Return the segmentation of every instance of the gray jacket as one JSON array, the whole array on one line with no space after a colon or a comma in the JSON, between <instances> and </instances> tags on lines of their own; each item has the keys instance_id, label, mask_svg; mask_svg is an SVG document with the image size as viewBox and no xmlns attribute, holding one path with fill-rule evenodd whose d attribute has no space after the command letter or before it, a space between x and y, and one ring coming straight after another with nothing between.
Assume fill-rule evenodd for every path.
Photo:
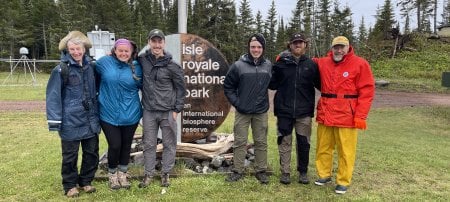
<instances>
[{"instance_id":1,"label":"gray jacket","mask_svg":"<svg viewBox=\"0 0 450 202\"><path fill-rule=\"evenodd\" d=\"M172 61L172 56L169 52L164 52L164 57L156 59L149 49L146 52L138 57L138 60L141 65L143 73L143 77L142 104L144 109L154 111L170 111L181 112L184 106L184 102L186 91L184 80L184 73L182 69L179 65Z\"/></svg>"}]
</instances>

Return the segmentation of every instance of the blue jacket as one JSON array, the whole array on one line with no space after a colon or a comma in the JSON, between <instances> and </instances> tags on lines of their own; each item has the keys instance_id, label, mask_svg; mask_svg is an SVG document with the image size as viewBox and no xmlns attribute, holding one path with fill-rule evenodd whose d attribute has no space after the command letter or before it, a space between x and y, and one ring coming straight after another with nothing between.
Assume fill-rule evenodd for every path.
<instances>
[{"instance_id":1,"label":"blue jacket","mask_svg":"<svg viewBox=\"0 0 450 202\"><path fill-rule=\"evenodd\" d=\"M132 69L129 64L123 62L112 56L103 56L96 63L96 70L100 78L99 98L100 119L103 121L116 126L123 126L136 124L142 116L142 109L139 96L139 91L142 87L142 67L135 61L133 61L135 76L139 78L138 80L134 79Z\"/></svg>"},{"instance_id":2,"label":"blue jacket","mask_svg":"<svg viewBox=\"0 0 450 202\"><path fill-rule=\"evenodd\" d=\"M85 54L82 67L76 63L69 54L62 54L61 61L68 61L69 70L67 83L65 85L61 74L61 66L59 65L52 70L47 86L46 93L46 109L47 119L50 131L58 131L62 140L69 141L79 140L91 138L100 133L100 127L98 115L98 105L96 95L96 87L94 69L93 65L89 62L90 58Z\"/></svg>"},{"instance_id":3,"label":"blue jacket","mask_svg":"<svg viewBox=\"0 0 450 202\"><path fill-rule=\"evenodd\" d=\"M224 93L228 100L235 108L239 112L245 114L259 114L267 112L269 108L268 88L272 74L272 63L268 60L264 59L258 60L256 64L249 54L244 54L239 60L232 64L224 80Z\"/></svg>"}]
</instances>

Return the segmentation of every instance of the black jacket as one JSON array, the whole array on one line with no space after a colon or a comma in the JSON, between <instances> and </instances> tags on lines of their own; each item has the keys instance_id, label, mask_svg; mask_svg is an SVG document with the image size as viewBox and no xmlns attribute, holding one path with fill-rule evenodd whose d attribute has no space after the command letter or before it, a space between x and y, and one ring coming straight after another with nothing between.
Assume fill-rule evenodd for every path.
<instances>
[{"instance_id":1,"label":"black jacket","mask_svg":"<svg viewBox=\"0 0 450 202\"><path fill-rule=\"evenodd\" d=\"M257 64L247 55L244 55L230 67L224 81L224 91L225 95L229 101L235 108L239 112L245 114L260 114L265 112L269 109L268 86L270 82L272 65L270 61L263 59L258 61Z\"/></svg>"},{"instance_id":2,"label":"black jacket","mask_svg":"<svg viewBox=\"0 0 450 202\"><path fill-rule=\"evenodd\" d=\"M318 68L316 64L311 59L304 55L300 56L298 63L289 51L285 51L279 55L273 67L272 74L273 74L269 88L277 91L274 98L274 112L275 116L291 118L301 118L309 116L314 117L315 95L315 87L320 90L320 78Z\"/></svg>"}]
</instances>

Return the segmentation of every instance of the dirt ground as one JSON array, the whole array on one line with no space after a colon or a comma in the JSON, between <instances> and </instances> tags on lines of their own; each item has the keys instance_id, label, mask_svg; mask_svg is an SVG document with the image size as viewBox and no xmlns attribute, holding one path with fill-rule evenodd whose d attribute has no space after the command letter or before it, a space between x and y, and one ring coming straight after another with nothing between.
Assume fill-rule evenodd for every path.
<instances>
[{"instance_id":1,"label":"dirt ground","mask_svg":"<svg viewBox=\"0 0 450 202\"><path fill-rule=\"evenodd\" d=\"M373 108L394 107L403 107L426 106L450 106L450 94L421 93L396 92L381 90L377 90L375 98L372 106ZM0 101L0 111L40 111L45 112L45 101ZM273 100L273 92L270 93L271 100Z\"/></svg>"}]
</instances>

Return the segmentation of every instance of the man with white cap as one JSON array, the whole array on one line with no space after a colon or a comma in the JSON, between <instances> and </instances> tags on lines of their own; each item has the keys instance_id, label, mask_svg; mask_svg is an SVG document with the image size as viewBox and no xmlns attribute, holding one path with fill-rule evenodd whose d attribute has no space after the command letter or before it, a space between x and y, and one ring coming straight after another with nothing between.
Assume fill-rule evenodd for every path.
<instances>
[{"instance_id":1,"label":"man with white cap","mask_svg":"<svg viewBox=\"0 0 450 202\"><path fill-rule=\"evenodd\" d=\"M345 194L351 182L356 155L357 135L357 129L365 130L367 127L366 121L374 95L374 78L369 63L364 59L355 55L354 51L347 38L343 36L339 36L333 39L331 49L326 57L315 59L319 67L321 82L321 95L317 107L317 115L316 119L318 123L317 134L316 159L316 167L319 178L314 184L321 186L331 182L333 161L333 155L335 146L338 152L338 166L335 191L338 194Z\"/></svg>"}]
</instances>

